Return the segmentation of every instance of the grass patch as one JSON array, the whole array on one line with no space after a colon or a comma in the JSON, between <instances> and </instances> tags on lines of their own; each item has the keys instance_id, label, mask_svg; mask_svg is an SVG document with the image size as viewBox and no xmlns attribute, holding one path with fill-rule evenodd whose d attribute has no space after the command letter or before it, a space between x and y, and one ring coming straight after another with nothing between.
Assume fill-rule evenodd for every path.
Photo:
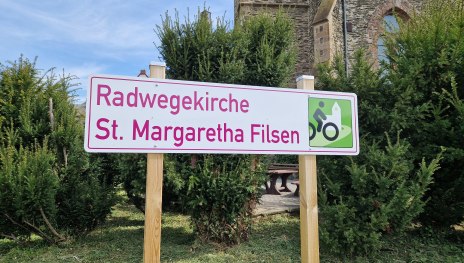
<instances>
[{"instance_id":1,"label":"grass patch","mask_svg":"<svg viewBox=\"0 0 464 263\"><path fill-rule=\"evenodd\" d=\"M188 216L173 213L163 212L161 258L162 262L259 262L300 262L300 245L299 220L298 216L286 215L276 215L267 217L257 218L249 241L233 247L223 247L219 245L202 243L196 240ZM33 238L30 242L19 244L6 240L0 240L0 262L141 262L143 257L143 237L144 215L130 205L123 202L115 206L112 215L105 224L86 237L63 244L50 246L38 238ZM464 256L464 232L461 227L454 232L418 231L408 233L403 237L391 237L386 240L383 249L378 253L363 257L348 259L338 257L321 247L321 262L463 262Z\"/></svg>"}]
</instances>

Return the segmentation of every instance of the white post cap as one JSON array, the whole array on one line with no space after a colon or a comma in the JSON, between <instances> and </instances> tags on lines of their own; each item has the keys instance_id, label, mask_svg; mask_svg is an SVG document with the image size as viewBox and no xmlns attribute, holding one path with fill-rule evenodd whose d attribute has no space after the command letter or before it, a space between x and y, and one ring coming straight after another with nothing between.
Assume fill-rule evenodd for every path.
<instances>
[{"instance_id":1,"label":"white post cap","mask_svg":"<svg viewBox=\"0 0 464 263\"><path fill-rule=\"evenodd\" d=\"M159 66L166 67L166 63L164 62L155 61L151 61L150 64L150 66Z\"/></svg>"},{"instance_id":2,"label":"white post cap","mask_svg":"<svg viewBox=\"0 0 464 263\"><path fill-rule=\"evenodd\" d=\"M302 80L314 80L314 76L310 75L302 75L296 78L296 82L298 82Z\"/></svg>"}]
</instances>

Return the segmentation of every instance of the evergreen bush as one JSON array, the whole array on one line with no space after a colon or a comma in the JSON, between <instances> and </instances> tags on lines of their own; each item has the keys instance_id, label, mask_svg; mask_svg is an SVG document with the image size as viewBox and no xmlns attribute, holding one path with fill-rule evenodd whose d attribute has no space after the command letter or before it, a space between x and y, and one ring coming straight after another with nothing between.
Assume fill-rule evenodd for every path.
<instances>
[{"instance_id":1,"label":"evergreen bush","mask_svg":"<svg viewBox=\"0 0 464 263\"><path fill-rule=\"evenodd\" d=\"M379 248L384 234L395 233L399 234L409 227L423 210L425 203L423 196L430 186L433 174L439 167L440 151L428 163L423 159L416 164L411 146L400 132L398 112L407 107L403 99L407 97L408 91L402 91L391 88L380 72L374 69L368 64L363 51L358 51L352 64L352 72L347 77L341 58L335 59L334 64L320 66L318 89L355 92L359 98L358 111L361 146L360 155L353 157L338 157L324 156L318 157L319 190L321 223L320 231L321 241L334 251L343 254L350 255L371 253ZM396 136L396 140L392 142L390 136Z\"/></svg>"},{"instance_id":2,"label":"evergreen bush","mask_svg":"<svg viewBox=\"0 0 464 263\"><path fill-rule=\"evenodd\" d=\"M190 156L183 154L166 154L164 157L164 168L162 204L163 209L183 211L187 208L186 192L188 180L188 177L191 172L192 167L187 163L190 163ZM146 170L146 154L120 154L117 158L119 176L130 202L141 211L145 212Z\"/></svg>"},{"instance_id":3,"label":"evergreen bush","mask_svg":"<svg viewBox=\"0 0 464 263\"><path fill-rule=\"evenodd\" d=\"M54 167L55 157L47 148L46 141L43 146L36 144L32 149L20 147L19 149L11 145L6 146L1 148L0 157L0 202L0 232L1 236L15 240L23 240L33 232L50 242L63 239L56 231L53 227L57 212L55 201L55 197L58 190L59 183L59 179Z\"/></svg>"},{"instance_id":4,"label":"evergreen bush","mask_svg":"<svg viewBox=\"0 0 464 263\"><path fill-rule=\"evenodd\" d=\"M145 196L146 172L147 154L119 154L117 157L118 171L119 179L122 183L123 187L130 202L137 208L141 211L145 213ZM164 196L167 194L163 194L163 198ZM163 182L164 185L164 179ZM164 186L163 189L164 192Z\"/></svg>"},{"instance_id":5,"label":"evergreen bush","mask_svg":"<svg viewBox=\"0 0 464 263\"><path fill-rule=\"evenodd\" d=\"M417 164L423 156L430 160L445 147L441 168L434 176L434 183L426 194L427 204L421 218L423 224L448 228L452 225L461 223L464 219L464 161L464 144L462 114L462 103L464 99L464 61L464 0L446 0L444 1L431 1L424 7L420 13L416 14L406 23L400 23L400 31L387 34L386 38L387 54L389 62L384 64L385 74L391 87L402 92L398 93L402 97L402 108L398 108L397 115L401 122L402 135L413 145L411 149L414 160Z\"/></svg>"},{"instance_id":6,"label":"evergreen bush","mask_svg":"<svg viewBox=\"0 0 464 263\"><path fill-rule=\"evenodd\" d=\"M262 185L263 181L263 170L258 167L254 170L250 170L251 164L251 158L239 158L238 162L227 157L223 159L223 162L218 162L218 158L211 155L205 155L203 161L193 173L189 176L187 198L195 231L200 239L230 245L237 244L247 239L250 232L251 220L252 212L256 204L261 192L258 186Z\"/></svg>"},{"instance_id":7,"label":"evergreen bush","mask_svg":"<svg viewBox=\"0 0 464 263\"><path fill-rule=\"evenodd\" d=\"M114 192L111 182L107 181L106 172L100 168L97 155L90 156L83 152L83 122L72 103L72 91L70 91L70 77L63 76L59 78L51 71L47 71L42 77L35 66L35 62L31 62L21 56L18 61L2 67L0 73L0 228L0 236L20 240L29 238L31 234L36 234L51 243L63 241L69 237L85 234L106 218L114 201Z\"/></svg>"},{"instance_id":8,"label":"evergreen bush","mask_svg":"<svg viewBox=\"0 0 464 263\"><path fill-rule=\"evenodd\" d=\"M411 160L406 157L410 147L407 143L398 140L394 143L388 141L388 145L383 149L375 142L369 145L362 145L364 151L359 157L353 158L345 166L333 165L333 160L319 162L321 167L321 191L320 195L321 217L321 240L335 252L348 255L372 253L380 247L382 235L394 233L400 234L412 225L414 219L423 211L425 203L422 199L432 180L433 173L438 169L439 157L428 164L422 161L418 170L414 170Z\"/></svg>"}]
</instances>

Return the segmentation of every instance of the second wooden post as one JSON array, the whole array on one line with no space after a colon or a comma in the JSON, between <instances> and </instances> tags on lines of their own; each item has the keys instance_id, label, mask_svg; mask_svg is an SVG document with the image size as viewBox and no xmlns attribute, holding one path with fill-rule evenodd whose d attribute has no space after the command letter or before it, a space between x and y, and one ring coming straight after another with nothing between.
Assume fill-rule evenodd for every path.
<instances>
[{"instance_id":1,"label":"second wooden post","mask_svg":"<svg viewBox=\"0 0 464 263\"><path fill-rule=\"evenodd\" d=\"M299 155L299 171L300 193L300 225L301 247L301 263L319 263L319 248L318 225L317 185L317 178L316 155ZM299 89L314 90L314 76L302 76L297 79L297 86Z\"/></svg>"}]
</instances>

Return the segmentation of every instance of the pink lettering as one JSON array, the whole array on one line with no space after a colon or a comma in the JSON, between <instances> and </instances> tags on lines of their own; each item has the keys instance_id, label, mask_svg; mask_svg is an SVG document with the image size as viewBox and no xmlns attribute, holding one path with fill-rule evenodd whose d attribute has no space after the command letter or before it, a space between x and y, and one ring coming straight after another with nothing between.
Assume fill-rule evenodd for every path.
<instances>
[{"instance_id":1,"label":"pink lettering","mask_svg":"<svg viewBox=\"0 0 464 263\"><path fill-rule=\"evenodd\" d=\"M163 109L167 108L167 104L168 100L167 96L164 94L162 94L158 96L158 106Z\"/></svg>"},{"instance_id":2,"label":"pink lettering","mask_svg":"<svg viewBox=\"0 0 464 263\"><path fill-rule=\"evenodd\" d=\"M198 130L198 135L197 133L198 139L197 141L201 141L201 132L206 130L207 129L203 127L199 127Z\"/></svg>"},{"instance_id":3,"label":"pink lettering","mask_svg":"<svg viewBox=\"0 0 464 263\"><path fill-rule=\"evenodd\" d=\"M254 136L258 136L260 133L259 131L255 131L255 128L259 128L262 126L258 124L251 124L251 142L254 143Z\"/></svg>"},{"instance_id":4,"label":"pink lettering","mask_svg":"<svg viewBox=\"0 0 464 263\"><path fill-rule=\"evenodd\" d=\"M235 111L236 112L238 112L238 101L234 98L233 98L231 93L229 93L229 112L232 112L233 110L233 105L234 103Z\"/></svg>"},{"instance_id":5,"label":"pink lettering","mask_svg":"<svg viewBox=\"0 0 464 263\"><path fill-rule=\"evenodd\" d=\"M182 103L184 109L189 110L191 109L192 99L191 97L187 96L185 96L184 98L183 96Z\"/></svg>"},{"instance_id":6,"label":"pink lettering","mask_svg":"<svg viewBox=\"0 0 464 263\"><path fill-rule=\"evenodd\" d=\"M226 123L224 123L224 142L227 142L227 139L228 137L230 142L234 142L233 131L231 128L228 128Z\"/></svg>"},{"instance_id":7,"label":"pink lettering","mask_svg":"<svg viewBox=\"0 0 464 263\"><path fill-rule=\"evenodd\" d=\"M117 92L114 92L115 97L113 99L113 105L116 106L124 106L124 94L121 92L119 91L115 91Z\"/></svg>"},{"instance_id":8,"label":"pink lettering","mask_svg":"<svg viewBox=\"0 0 464 263\"><path fill-rule=\"evenodd\" d=\"M138 87L135 87L135 88L134 92L129 92L127 96L127 105L130 107L137 107L138 98L137 93L138 95ZM131 100L132 98L132 102Z\"/></svg>"},{"instance_id":9,"label":"pink lettering","mask_svg":"<svg viewBox=\"0 0 464 263\"><path fill-rule=\"evenodd\" d=\"M288 131L285 130L281 132L281 138L282 142L286 144L289 143L289 135Z\"/></svg>"},{"instance_id":10,"label":"pink lettering","mask_svg":"<svg viewBox=\"0 0 464 263\"><path fill-rule=\"evenodd\" d=\"M180 102L180 97L177 95L172 95L170 98L170 102L171 114L175 115L179 113L180 109L179 100Z\"/></svg>"},{"instance_id":11,"label":"pink lettering","mask_svg":"<svg viewBox=\"0 0 464 263\"><path fill-rule=\"evenodd\" d=\"M109 123L109 119L103 118L101 118L97 120L97 129L104 132L104 135L98 135L100 134L95 135L96 138L101 140L105 140L110 136L110 132L109 129L103 126L102 127L102 122L105 123Z\"/></svg>"},{"instance_id":12,"label":"pink lettering","mask_svg":"<svg viewBox=\"0 0 464 263\"><path fill-rule=\"evenodd\" d=\"M201 111L204 111L204 109L201 101L203 100L203 97L199 97L198 99L197 93L195 90L194 94L194 98L193 100L194 106L194 110L201 109Z\"/></svg>"},{"instance_id":13,"label":"pink lettering","mask_svg":"<svg viewBox=\"0 0 464 263\"><path fill-rule=\"evenodd\" d=\"M215 107L214 106L214 102L219 100L219 98L217 98L213 97L211 100L211 111L212 111L216 110L214 109Z\"/></svg>"},{"instance_id":14,"label":"pink lettering","mask_svg":"<svg viewBox=\"0 0 464 263\"><path fill-rule=\"evenodd\" d=\"M101 103L101 101L100 101L102 97L105 99L107 106L111 106L111 104L108 98L111 92L111 90L110 86L101 84L99 84L97 88L97 105L100 105ZM106 89L107 92L106 93L102 93L102 89Z\"/></svg>"},{"instance_id":15,"label":"pink lettering","mask_svg":"<svg viewBox=\"0 0 464 263\"><path fill-rule=\"evenodd\" d=\"M183 127L178 127L178 126L174 128L173 132L173 136L175 141L174 145L178 147L183 145L184 134L184 130Z\"/></svg>"},{"instance_id":16,"label":"pink lettering","mask_svg":"<svg viewBox=\"0 0 464 263\"><path fill-rule=\"evenodd\" d=\"M223 98L219 100L219 109L224 112L228 111L227 110L227 108L223 107L223 103L227 102L227 99L225 98Z\"/></svg>"},{"instance_id":17,"label":"pink lettering","mask_svg":"<svg viewBox=\"0 0 464 263\"><path fill-rule=\"evenodd\" d=\"M279 135L279 131L277 130L273 130L271 134L272 138L271 142L274 143L279 143L280 139Z\"/></svg>"},{"instance_id":18,"label":"pink lettering","mask_svg":"<svg viewBox=\"0 0 464 263\"><path fill-rule=\"evenodd\" d=\"M240 102L240 106L241 112L246 113L250 110L248 110L249 106L249 102L245 99Z\"/></svg>"},{"instance_id":19,"label":"pink lettering","mask_svg":"<svg viewBox=\"0 0 464 263\"><path fill-rule=\"evenodd\" d=\"M141 137L145 137L145 140L148 140L149 128L149 122L150 121L146 120L141 130L139 126L137 120L133 120L133 130L132 139L135 140L136 140L136 136Z\"/></svg>"},{"instance_id":20,"label":"pink lettering","mask_svg":"<svg viewBox=\"0 0 464 263\"><path fill-rule=\"evenodd\" d=\"M298 131L296 131L292 130L291 133L291 142L294 143L295 139L294 141L294 137L296 137L296 143L299 144L300 142L299 138L299 134Z\"/></svg>"},{"instance_id":21,"label":"pink lettering","mask_svg":"<svg viewBox=\"0 0 464 263\"><path fill-rule=\"evenodd\" d=\"M142 107L146 107L147 103L148 104L150 108L154 108L153 107L155 103L157 94L153 94L151 97L149 93L145 94L145 98L141 93L139 93L139 97L141 101Z\"/></svg>"},{"instance_id":22,"label":"pink lettering","mask_svg":"<svg viewBox=\"0 0 464 263\"><path fill-rule=\"evenodd\" d=\"M206 132L206 137L209 142L214 142L215 140L216 132L214 128L208 128Z\"/></svg>"}]
</instances>

